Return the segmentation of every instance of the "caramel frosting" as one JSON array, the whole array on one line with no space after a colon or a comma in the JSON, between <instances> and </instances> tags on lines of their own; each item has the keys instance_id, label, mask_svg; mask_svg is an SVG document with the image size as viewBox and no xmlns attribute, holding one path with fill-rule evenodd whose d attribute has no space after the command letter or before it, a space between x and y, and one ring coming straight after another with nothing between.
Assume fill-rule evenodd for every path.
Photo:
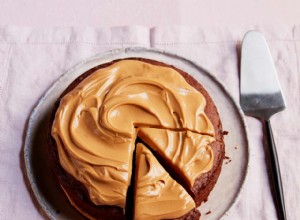
<instances>
[{"instance_id":1,"label":"caramel frosting","mask_svg":"<svg viewBox=\"0 0 300 220\"><path fill-rule=\"evenodd\" d=\"M62 167L86 187L92 202L97 205L116 205L124 208L127 190L131 180L132 157L138 127L152 127L193 131L197 133L214 136L214 128L204 112L206 102L204 96L186 82L184 78L174 69L151 64L136 60L120 60L107 67L99 69L87 77L62 98L54 119L52 130L52 134L57 144L59 159Z\"/></svg>"},{"instance_id":2,"label":"caramel frosting","mask_svg":"<svg viewBox=\"0 0 300 220\"><path fill-rule=\"evenodd\" d=\"M136 178L137 180L135 186L135 212L134 210L135 220L145 220L172 219L180 217L184 215L194 208L195 208L195 204L191 196L187 193L183 187L170 177L170 176L160 164L152 153L142 144L137 144L136 157L137 155L136 164L137 162Z\"/></svg>"},{"instance_id":3,"label":"caramel frosting","mask_svg":"<svg viewBox=\"0 0 300 220\"><path fill-rule=\"evenodd\" d=\"M178 132L165 129L145 128L140 128L138 134L139 137L149 146L156 151L175 168L176 168L185 179L191 188L196 180L202 173L209 172L213 165L214 157L213 151L209 144L216 140L213 136L205 135L188 131Z\"/></svg>"}]
</instances>

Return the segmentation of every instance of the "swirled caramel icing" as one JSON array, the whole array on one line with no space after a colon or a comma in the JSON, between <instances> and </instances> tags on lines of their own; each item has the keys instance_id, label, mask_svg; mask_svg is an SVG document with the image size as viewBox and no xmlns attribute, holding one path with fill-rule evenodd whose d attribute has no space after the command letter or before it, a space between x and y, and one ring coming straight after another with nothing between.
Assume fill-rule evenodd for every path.
<instances>
[{"instance_id":1,"label":"swirled caramel icing","mask_svg":"<svg viewBox=\"0 0 300 220\"><path fill-rule=\"evenodd\" d=\"M177 218L183 216L195 207L195 204L191 196L187 193L183 187L174 180L171 177L164 169L150 151L150 150L141 144L137 144L137 171L136 176L138 180L135 185L135 220L148 220L171 219Z\"/></svg>"},{"instance_id":2,"label":"swirled caramel icing","mask_svg":"<svg viewBox=\"0 0 300 220\"><path fill-rule=\"evenodd\" d=\"M194 184L196 179L203 173L208 172L212 168L214 159L213 151L209 144L216 140L213 136L205 135L188 131L172 131L167 129L145 128L140 128L138 132L138 136L149 146L156 151L175 168L179 170L181 176L183 176L191 188Z\"/></svg>"},{"instance_id":3,"label":"swirled caramel icing","mask_svg":"<svg viewBox=\"0 0 300 220\"><path fill-rule=\"evenodd\" d=\"M188 84L178 72L172 68L151 64L136 60L120 60L107 67L99 69L87 77L62 98L53 122L52 133L57 145L59 158L62 167L86 187L92 202L97 205L116 205L124 208L127 190L130 183L133 154L138 127L151 127L182 130L188 130L205 135L214 136L214 128L204 112L206 101L202 94Z\"/></svg>"}]
</instances>

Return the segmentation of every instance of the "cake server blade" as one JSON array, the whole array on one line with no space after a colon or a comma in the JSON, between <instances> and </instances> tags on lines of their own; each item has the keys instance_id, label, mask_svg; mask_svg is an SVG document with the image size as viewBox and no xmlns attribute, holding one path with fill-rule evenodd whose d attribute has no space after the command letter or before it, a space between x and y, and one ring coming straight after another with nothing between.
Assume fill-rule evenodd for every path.
<instances>
[{"instance_id":1,"label":"cake server blade","mask_svg":"<svg viewBox=\"0 0 300 220\"><path fill-rule=\"evenodd\" d=\"M272 178L274 185L274 196L277 212L278 219L286 219L286 215L281 178L276 149L271 127L270 120L272 115L285 109L285 102L277 76L276 70L266 41L263 35L256 31L250 31L245 34L242 44L241 55L240 78L241 76L240 90L241 94L240 101L241 106L246 115L247 115L259 118L265 123L266 132L270 153L270 165Z\"/></svg>"},{"instance_id":2,"label":"cake server blade","mask_svg":"<svg viewBox=\"0 0 300 220\"><path fill-rule=\"evenodd\" d=\"M242 43L241 62L241 97L240 102L245 114L259 118L268 119L274 114L285 109L285 102L282 94L275 67L266 41L264 37L261 33L254 31L250 31L245 36Z\"/></svg>"}]
</instances>

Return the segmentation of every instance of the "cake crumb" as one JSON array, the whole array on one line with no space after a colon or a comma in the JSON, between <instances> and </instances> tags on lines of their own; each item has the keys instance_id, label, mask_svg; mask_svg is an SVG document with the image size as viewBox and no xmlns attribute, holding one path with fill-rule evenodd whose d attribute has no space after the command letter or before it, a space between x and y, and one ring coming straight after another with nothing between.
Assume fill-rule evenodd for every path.
<instances>
[{"instance_id":1,"label":"cake crumb","mask_svg":"<svg viewBox=\"0 0 300 220\"><path fill-rule=\"evenodd\" d=\"M228 135L229 132L227 131L223 131L223 135Z\"/></svg>"},{"instance_id":2,"label":"cake crumb","mask_svg":"<svg viewBox=\"0 0 300 220\"><path fill-rule=\"evenodd\" d=\"M209 211L204 214L207 215L211 214L211 211Z\"/></svg>"},{"instance_id":3,"label":"cake crumb","mask_svg":"<svg viewBox=\"0 0 300 220\"><path fill-rule=\"evenodd\" d=\"M226 156L225 157L225 161L226 159L225 164L231 163L230 162L232 161L230 157Z\"/></svg>"},{"instance_id":4,"label":"cake crumb","mask_svg":"<svg viewBox=\"0 0 300 220\"><path fill-rule=\"evenodd\" d=\"M232 160L230 158L230 160L225 162L225 164L229 164Z\"/></svg>"}]
</instances>

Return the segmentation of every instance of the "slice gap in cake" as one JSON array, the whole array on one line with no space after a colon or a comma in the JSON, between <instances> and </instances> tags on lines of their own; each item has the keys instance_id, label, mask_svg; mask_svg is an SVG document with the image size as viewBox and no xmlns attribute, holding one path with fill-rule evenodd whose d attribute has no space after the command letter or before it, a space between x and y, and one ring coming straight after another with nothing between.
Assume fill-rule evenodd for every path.
<instances>
[{"instance_id":1,"label":"slice gap in cake","mask_svg":"<svg viewBox=\"0 0 300 220\"><path fill-rule=\"evenodd\" d=\"M175 181L168 173L152 153L145 145L138 143L136 149L136 165L134 195L134 201L135 205L134 212L134 219L137 220L141 219L145 220L166 219L191 219L199 219L200 215L199 211L195 207L195 203L193 199L180 184Z\"/></svg>"},{"instance_id":2,"label":"slice gap in cake","mask_svg":"<svg viewBox=\"0 0 300 220\"><path fill-rule=\"evenodd\" d=\"M198 205L204 200L198 192L199 184L195 189L194 185L197 179L203 174L207 173L213 168L214 162L214 154L213 150L209 145L216 140L212 137L207 135L203 135L189 131L177 131L165 129L147 128L139 128L138 136L151 150L156 157L173 178L181 184L195 200ZM203 184L203 188L205 188L205 184Z\"/></svg>"},{"instance_id":3,"label":"slice gap in cake","mask_svg":"<svg viewBox=\"0 0 300 220\"><path fill-rule=\"evenodd\" d=\"M139 141L139 138L136 138L135 143L135 147L133 152L131 169L132 169L131 173L131 177L130 184L128 188L126 199L126 204L125 215L127 220L133 220L134 218L134 210L135 206L134 197L134 189L136 178L135 180L136 172L136 153L137 147L136 147Z\"/></svg>"}]
</instances>

